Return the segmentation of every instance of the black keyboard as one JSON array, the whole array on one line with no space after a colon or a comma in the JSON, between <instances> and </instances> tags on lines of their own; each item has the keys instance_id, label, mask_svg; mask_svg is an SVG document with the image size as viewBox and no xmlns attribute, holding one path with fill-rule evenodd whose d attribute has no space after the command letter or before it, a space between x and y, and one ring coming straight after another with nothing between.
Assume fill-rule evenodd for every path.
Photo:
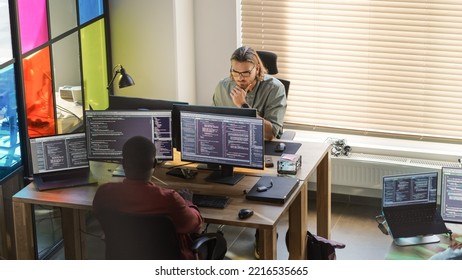
<instances>
[{"instance_id":1,"label":"black keyboard","mask_svg":"<svg viewBox=\"0 0 462 280\"><path fill-rule=\"evenodd\" d=\"M389 220L399 222L405 224L414 224L431 223L434 221L436 212L435 209L431 208L430 209L426 208L421 208L423 209L418 208L420 209L410 209L404 212L403 211L397 212L392 212L386 218Z\"/></svg>"},{"instance_id":2,"label":"black keyboard","mask_svg":"<svg viewBox=\"0 0 462 280\"><path fill-rule=\"evenodd\" d=\"M211 195L199 194L193 194L193 204L194 204L200 207L218 208L222 209L226 207L229 202L230 198L226 196Z\"/></svg>"}]
</instances>

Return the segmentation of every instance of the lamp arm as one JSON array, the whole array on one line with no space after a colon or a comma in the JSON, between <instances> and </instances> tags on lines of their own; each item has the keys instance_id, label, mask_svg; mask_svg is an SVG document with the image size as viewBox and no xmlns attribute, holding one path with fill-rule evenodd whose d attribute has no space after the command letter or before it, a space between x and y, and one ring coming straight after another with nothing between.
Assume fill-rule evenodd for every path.
<instances>
[{"instance_id":1,"label":"lamp arm","mask_svg":"<svg viewBox=\"0 0 462 280\"><path fill-rule=\"evenodd\" d=\"M112 72L114 72L114 74L109 84L108 85L107 89L109 90L113 83L117 75L118 74L120 73L120 69L116 70L118 67L122 67L122 65L121 64L117 64L113 69Z\"/></svg>"},{"instance_id":2,"label":"lamp arm","mask_svg":"<svg viewBox=\"0 0 462 280\"><path fill-rule=\"evenodd\" d=\"M107 89L109 90L113 83L116 77L120 72L118 69L117 72L116 70L109 84L108 85Z\"/></svg>"}]
</instances>

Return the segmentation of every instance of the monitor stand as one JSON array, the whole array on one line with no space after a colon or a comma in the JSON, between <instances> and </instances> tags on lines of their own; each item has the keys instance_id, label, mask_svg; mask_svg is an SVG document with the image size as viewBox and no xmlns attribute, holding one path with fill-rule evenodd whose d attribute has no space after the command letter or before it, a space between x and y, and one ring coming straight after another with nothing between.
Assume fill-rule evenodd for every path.
<instances>
[{"instance_id":1,"label":"monitor stand","mask_svg":"<svg viewBox=\"0 0 462 280\"><path fill-rule=\"evenodd\" d=\"M230 185L234 185L238 183L245 175L243 174L235 174L233 171L233 166L223 165L220 170L213 171L206 179L206 181Z\"/></svg>"},{"instance_id":2,"label":"monitor stand","mask_svg":"<svg viewBox=\"0 0 462 280\"><path fill-rule=\"evenodd\" d=\"M394 243L399 246L409 246L423 244L437 243L441 240L438 236L434 235L426 235L424 236L408 237L400 238L396 238L394 239Z\"/></svg>"},{"instance_id":3,"label":"monitor stand","mask_svg":"<svg viewBox=\"0 0 462 280\"><path fill-rule=\"evenodd\" d=\"M199 170L212 170L216 171L221 170L221 168L219 164L198 164L196 168Z\"/></svg>"}]
</instances>

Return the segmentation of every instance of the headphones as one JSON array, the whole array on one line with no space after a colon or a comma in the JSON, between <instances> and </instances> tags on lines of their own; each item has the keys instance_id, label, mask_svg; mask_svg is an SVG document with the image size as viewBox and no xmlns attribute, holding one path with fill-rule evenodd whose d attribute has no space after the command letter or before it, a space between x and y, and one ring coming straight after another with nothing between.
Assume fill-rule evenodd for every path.
<instances>
[{"instance_id":1,"label":"headphones","mask_svg":"<svg viewBox=\"0 0 462 280\"><path fill-rule=\"evenodd\" d=\"M336 157L342 156L350 156L350 154L352 150L351 146L347 145L345 139L338 139L334 141L333 140L332 145L331 154Z\"/></svg>"}]
</instances>

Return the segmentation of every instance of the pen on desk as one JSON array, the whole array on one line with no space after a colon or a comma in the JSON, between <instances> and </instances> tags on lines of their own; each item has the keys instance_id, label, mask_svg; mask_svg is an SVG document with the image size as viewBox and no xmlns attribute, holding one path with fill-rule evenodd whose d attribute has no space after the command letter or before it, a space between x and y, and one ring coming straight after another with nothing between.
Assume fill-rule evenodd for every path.
<instances>
[{"instance_id":1,"label":"pen on desk","mask_svg":"<svg viewBox=\"0 0 462 280\"><path fill-rule=\"evenodd\" d=\"M169 185L165 182L154 176L151 177L151 178L156 180L165 185L166 186L167 186Z\"/></svg>"}]
</instances>

